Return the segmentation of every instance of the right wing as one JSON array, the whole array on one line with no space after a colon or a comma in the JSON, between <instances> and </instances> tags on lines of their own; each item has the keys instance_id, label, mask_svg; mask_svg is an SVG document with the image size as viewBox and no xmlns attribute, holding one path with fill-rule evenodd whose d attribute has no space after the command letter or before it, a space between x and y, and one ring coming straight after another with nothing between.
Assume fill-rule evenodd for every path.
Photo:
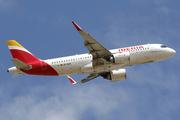
<instances>
[{"instance_id":1,"label":"right wing","mask_svg":"<svg viewBox=\"0 0 180 120\"><path fill-rule=\"evenodd\" d=\"M102 74L91 74L82 80L77 83L84 83L96 78L100 76ZM72 84L76 84L76 81L71 78L71 77L67 75L68 78Z\"/></svg>"},{"instance_id":2,"label":"right wing","mask_svg":"<svg viewBox=\"0 0 180 120\"><path fill-rule=\"evenodd\" d=\"M77 83L84 83L96 78L100 76L100 74L91 74L82 80Z\"/></svg>"},{"instance_id":3,"label":"right wing","mask_svg":"<svg viewBox=\"0 0 180 120\"><path fill-rule=\"evenodd\" d=\"M80 27L74 22L72 22L80 34L84 40L85 41L84 43L84 47L88 47L87 48L92 56L93 56L93 66L94 66L98 64L98 60L106 57L111 55L111 52L102 45L89 34L87 33Z\"/></svg>"}]
</instances>

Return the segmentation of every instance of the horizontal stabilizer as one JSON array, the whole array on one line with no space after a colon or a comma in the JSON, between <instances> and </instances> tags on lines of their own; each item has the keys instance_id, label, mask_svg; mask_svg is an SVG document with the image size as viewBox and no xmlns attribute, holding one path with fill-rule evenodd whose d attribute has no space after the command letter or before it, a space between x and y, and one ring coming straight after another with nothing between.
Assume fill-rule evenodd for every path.
<instances>
[{"instance_id":1,"label":"horizontal stabilizer","mask_svg":"<svg viewBox=\"0 0 180 120\"><path fill-rule=\"evenodd\" d=\"M16 58L15 59L11 59L13 63L16 67L18 69L28 70L32 68L32 66L25 63Z\"/></svg>"},{"instance_id":2,"label":"horizontal stabilizer","mask_svg":"<svg viewBox=\"0 0 180 120\"><path fill-rule=\"evenodd\" d=\"M13 78L19 76L21 74L16 73L11 77Z\"/></svg>"}]
</instances>

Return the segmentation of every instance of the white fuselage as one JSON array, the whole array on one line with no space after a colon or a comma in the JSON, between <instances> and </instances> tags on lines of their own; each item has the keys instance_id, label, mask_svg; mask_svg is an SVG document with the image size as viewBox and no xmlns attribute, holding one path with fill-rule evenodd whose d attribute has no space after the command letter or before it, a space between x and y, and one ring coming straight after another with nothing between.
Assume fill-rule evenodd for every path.
<instances>
[{"instance_id":1,"label":"white fuselage","mask_svg":"<svg viewBox=\"0 0 180 120\"><path fill-rule=\"evenodd\" d=\"M91 54L83 54L65 57L58 58L45 60L44 61L56 70L59 75L60 76L74 74L82 73L89 74L96 73L107 72L112 70L116 70L122 68L126 66L130 66L140 64L153 62L163 60L172 57L175 53L176 52L172 49L167 47L162 47L161 48L162 44L147 44L143 45L139 45L142 47L136 46L131 47L116 49L111 50L109 51L113 54L120 53L128 53L130 56L130 62L125 64L108 63L100 65L93 67L92 63L92 59L93 59Z\"/></svg>"}]
</instances>

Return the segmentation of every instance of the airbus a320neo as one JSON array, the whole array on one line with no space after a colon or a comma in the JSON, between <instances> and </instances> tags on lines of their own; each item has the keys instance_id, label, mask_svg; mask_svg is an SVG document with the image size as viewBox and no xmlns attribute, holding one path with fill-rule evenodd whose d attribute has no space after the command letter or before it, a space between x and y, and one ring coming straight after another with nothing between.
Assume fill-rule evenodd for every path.
<instances>
[{"instance_id":1,"label":"airbus a320neo","mask_svg":"<svg viewBox=\"0 0 180 120\"><path fill-rule=\"evenodd\" d=\"M163 60L169 58L175 55L176 51L162 44L149 44L139 45L123 48L109 50L106 48L80 27L74 22L72 22L77 30L80 34L84 40L84 45L89 51L89 53L64 57L50 59L44 60L39 59L22 46L17 42L13 40L6 41L7 44L13 57L12 61L15 66L8 69L7 71L11 73L15 73L13 77L17 76L21 74L35 75L50 76L62 76L67 75L72 84L76 83L69 75L82 73L83 74L91 74L77 83L84 83L91 80L101 76L105 79L107 79L111 82L116 81L120 81L126 79L126 71L123 67L130 66L140 64L148 63Z\"/></svg>"}]
</instances>

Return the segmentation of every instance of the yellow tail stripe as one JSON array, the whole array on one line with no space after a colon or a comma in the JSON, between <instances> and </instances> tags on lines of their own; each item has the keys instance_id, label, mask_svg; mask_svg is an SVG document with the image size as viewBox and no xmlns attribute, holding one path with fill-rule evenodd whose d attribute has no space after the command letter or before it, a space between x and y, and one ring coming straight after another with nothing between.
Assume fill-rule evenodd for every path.
<instances>
[{"instance_id":1,"label":"yellow tail stripe","mask_svg":"<svg viewBox=\"0 0 180 120\"><path fill-rule=\"evenodd\" d=\"M19 44L19 43L14 40L13 40L6 41L7 45L10 46L16 46L26 49L24 47Z\"/></svg>"}]
</instances>

